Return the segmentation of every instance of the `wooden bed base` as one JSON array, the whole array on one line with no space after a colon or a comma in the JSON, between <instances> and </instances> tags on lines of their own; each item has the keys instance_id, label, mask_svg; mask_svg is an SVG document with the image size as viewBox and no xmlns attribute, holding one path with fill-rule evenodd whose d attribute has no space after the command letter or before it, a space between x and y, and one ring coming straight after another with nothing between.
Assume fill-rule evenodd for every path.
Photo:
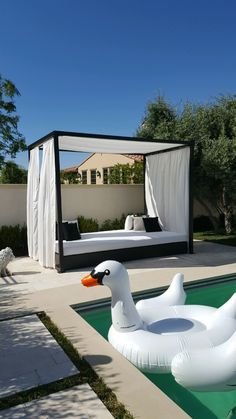
<instances>
[{"instance_id":1,"label":"wooden bed base","mask_svg":"<svg viewBox=\"0 0 236 419\"><path fill-rule=\"evenodd\" d=\"M103 261L108 260L115 260L121 262L146 258L150 258L177 254L188 253L188 242L175 242L164 244L136 247L131 248L117 249L110 250L90 253L69 255L63 256L61 265L59 259L59 254L57 253L55 254L56 266L57 271L61 273L67 270L72 269L86 267L94 267Z\"/></svg>"}]
</instances>

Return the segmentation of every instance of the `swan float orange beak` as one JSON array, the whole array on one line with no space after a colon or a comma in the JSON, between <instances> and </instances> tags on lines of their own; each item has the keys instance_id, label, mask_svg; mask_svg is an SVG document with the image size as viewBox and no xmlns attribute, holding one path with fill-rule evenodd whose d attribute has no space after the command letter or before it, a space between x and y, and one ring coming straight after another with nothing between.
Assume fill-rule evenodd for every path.
<instances>
[{"instance_id":1,"label":"swan float orange beak","mask_svg":"<svg viewBox=\"0 0 236 419\"><path fill-rule=\"evenodd\" d=\"M90 287L98 285L103 285L103 279L105 275L110 275L110 271L107 269L103 272L96 272L96 271L94 268L91 273L83 278L82 279L81 281L84 286Z\"/></svg>"},{"instance_id":2,"label":"swan float orange beak","mask_svg":"<svg viewBox=\"0 0 236 419\"><path fill-rule=\"evenodd\" d=\"M95 278L90 274L88 275L83 278L82 278L81 282L84 286L89 287L90 287L94 286L99 285L98 278Z\"/></svg>"}]
</instances>

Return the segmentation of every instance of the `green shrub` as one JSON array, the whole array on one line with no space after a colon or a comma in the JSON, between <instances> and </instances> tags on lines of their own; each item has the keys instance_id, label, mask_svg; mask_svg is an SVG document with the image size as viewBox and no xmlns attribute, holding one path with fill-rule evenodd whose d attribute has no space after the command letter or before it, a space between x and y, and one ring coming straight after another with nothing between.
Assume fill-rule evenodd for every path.
<instances>
[{"instance_id":1,"label":"green shrub","mask_svg":"<svg viewBox=\"0 0 236 419\"><path fill-rule=\"evenodd\" d=\"M115 218L117 219L111 220L109 219L104 221L101 225L99 229L101 231L115 230L124 229L124 225L126 216L123 214L120 219Z\"/></svg>"},{"instance_id":2,"label":"green shrub","mask_svg":"<svg viewBox=\"0 0 236 419\"><path fill-rule=\"evenodd\" d=\"M88 219L83 216L79 216L78 219L79 228L81 233L90 232L97 232L99 229L98 221L96 219L88 218Z\"/></svg>"},{"instance_id":3,"label":"green shrub","mask_svg":"<svg viewBox=\"0 0 236 419\"><path fill-rule=\"evenodd\" d=\"M98 221L95 219L90 218L86 218L83 216L79 216L78 219L79 228L81 233L92 232L102 231L115 230L123 229L125 221L126 215L123 214L118 220L118 218L111 220L109 219L105 220L99 227Z\"/></svg>"},{"instance_id":4,"label":"green shrub","mask_svg":"<svg viewBox=\"0 0 236 419\"><path fill-rule=\"evenodd\" d=\"M26 225L23 226L17 225L13 226L4 226L0 227L0 250L4 248L9 247L11 248L15 256L23 256L28 254L27 241L27 229Z\"/></svg>"},{"instance_id":5,"label":"green shrub","mask_svg":"<svg viewBox=\"0 0 236 419\"><path fill-rule=\"evenodd\" d=\"M201 232L210 231L214 230L213 224L208 216L200 215L202 216L195 217L193 221L193 231L196 232Z\"/></svg>"}]
</instances>

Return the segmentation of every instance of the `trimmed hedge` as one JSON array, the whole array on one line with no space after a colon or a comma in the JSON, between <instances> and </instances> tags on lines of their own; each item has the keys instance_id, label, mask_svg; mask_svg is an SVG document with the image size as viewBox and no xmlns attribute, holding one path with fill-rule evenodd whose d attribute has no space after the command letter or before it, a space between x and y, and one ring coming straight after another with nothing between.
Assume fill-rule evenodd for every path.
<instances>
[{"instance_id":1,"label":"trimmed hedge","mask_svg":"<svg viewBox=\"0 0 236 419\"><path fill-rule=\"evenodd\" d=\"M213 225L209 217L207 216L201 215L203 216L199 216L195 218L194 217L193 224L193 230L194 232L198 232L213 231L214 229Z\"/></svg>"},{"instance_id":2,"label":"trimmed hedge","mask_svg":"<svg viewBox=\"0 0 236 419\"><path fill-rule=\"evenodd\" d=\"M27 239L27 229L26 225L23 226L17 225L13 226L4 226L0 227L0 250L9 247L11 248L15 256L24 256L28 254Z\"/></svg>"},{"instance_id":3,"label":"trimmed hedge","mask_svg":"<svg viewBox=\"0 0 236 419\"><path fill-rule=\"evenodd\" d=\"M99 229L101 231L115 230L124 229L124 227L126 216L125 217L124 213L120 219L116 218L117 219L111 220L109 219L104 221L101 225Z\"/></svg>"},{"instance_id":4,"label":"trimmed hedge","mask_svg":"<svg viewBox=\"0 0 236 419\"><path fill-rule=\"evenodd\" d=\"M81 233L90 232L97 232L99 229L98 221L96 219L88 218L88 219L83 216L79 216L78 219L79 228Z\"/></svg>"},{"instance_id":5,"label":"trimmed hedge","mask_svg":"<svg viewBox=\"0 0 236 419\"><path fill-rule=\"evenodd\" d=\"M79 216L78 219L79 228L81 233L92 232L102 231L115 230L123 229L124 228L125 218L127 217L123 214L120 219L117 218L113 220L108 219L103 222L100 226L97 220L92 218L88 218L88 219L83 216Z\"/></svg>"}]
</instances>

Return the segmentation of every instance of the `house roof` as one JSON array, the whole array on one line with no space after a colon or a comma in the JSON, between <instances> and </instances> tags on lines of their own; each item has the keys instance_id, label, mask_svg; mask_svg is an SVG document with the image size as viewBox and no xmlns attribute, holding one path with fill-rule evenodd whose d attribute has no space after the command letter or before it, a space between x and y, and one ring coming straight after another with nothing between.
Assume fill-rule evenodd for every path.
<instances>
[{"instance_id":1,"label":"house roof","mask_svg":"<svg viewBox=\"0 0 236 419\"><path fill-rule=\"evenodd\" d=\"M129 158L134 160L135 161L143 161L143 156L141 155L137 155L139 154L135 155L125 154L126 157L130 157Z\"/></svg>"},{"instance_id":2,"label":"house roof","mask_svg":"<svg viewBox=\"0 0 236 419\"><path fill-rule=\"evenodd\" d=\"M94 155L97 153L93 153L76 166L69 167L62 170L65 173L77 173L80 166L82 165ZM143 161L143 156L141 155L134 155L124 154L124 156L125 156L130 159L134 161ZM122 155L123 154L116 154L118 155Z\"/></svg>"},{"instance_id":3,"label":"house roof","mask_svg":"<svg viewBox=\"0 0 236 419\"><path fill-rule=\"evenodd\" d=\"M78 171L78 169L79 165L75 166L69 167L61 170L63 171L61 172L68 173L77 173Z\"/></svg>"}]
</instances>

